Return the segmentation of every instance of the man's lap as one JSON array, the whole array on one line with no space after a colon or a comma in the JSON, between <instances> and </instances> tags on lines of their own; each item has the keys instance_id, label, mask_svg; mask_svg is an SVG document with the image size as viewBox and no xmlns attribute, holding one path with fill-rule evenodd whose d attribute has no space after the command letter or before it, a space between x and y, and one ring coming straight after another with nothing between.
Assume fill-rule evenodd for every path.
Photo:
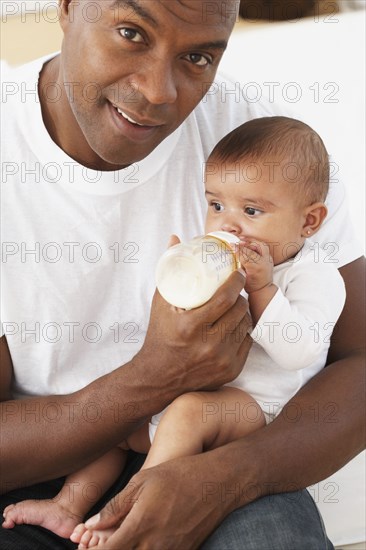
<instances>
[{"instance_id":1,"label":"man's lap","mask_svg":"<svg viewBox=\"0 0 366 550\"><path fill-rule=\"evenodd\" d=\"M277 494L261 498L235 511L226 518L219 527L206 541L201 547L201 550L237 550L245 548L245 550L334 550L333 544L327 538L323 522L314 502L307 490L297 492Z\"/></svg>"},{"instance_id":2,"label":"man's lap","mask_svg":"<svg viewBox=\"0 0 366 550\"><path fill-rule=\"evenodd\" d=\"M240 550L245 546L245 550L310 550L332 550L333 546L327 540L322 522L313 500L306 491L264 497L230 514L213 534L202 545L201 550ZM9 530L0 529L0 549L5 550L72 550L77 547L73 542L61 538L42 528L26 525L21 525ZM51 498L57 494L63 483L62 479L13 491L0 497L0 512L9 504L31 498ZM132 455L122 476L97 507L90 511L89 516L93 515L99 509L116 493L124 487L132 475L141 467L143 460L142 455Z\"/></svg>"}]
</instances>

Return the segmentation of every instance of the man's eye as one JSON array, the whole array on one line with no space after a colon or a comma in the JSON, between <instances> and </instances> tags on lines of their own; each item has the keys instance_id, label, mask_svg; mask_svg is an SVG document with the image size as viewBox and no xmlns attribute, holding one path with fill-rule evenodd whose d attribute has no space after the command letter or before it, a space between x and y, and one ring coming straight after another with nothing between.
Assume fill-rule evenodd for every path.
<instances>
[{"instance_id":1,"label":"man's eye","mask_svg":"<svg viewBox=\"0 0 366 550\"><path fill-rule=\"evenodd\" d=\"M197 66L204 67L212 63L211 59L201 54L197 54L193 53L186 56L186 58L193 64Z\"/></svg>"},{"instance_id":2,"label":"man's eye","mask_svg":"<svg viewBox=\"0 0 366 550\"><path fill-rule=\"evenodd\" d=\"M217 202L215 202L211 203L211 204L215 212L222 212L224 209L223 205Z\"/></svg>"},{"instance_id":3,"label":"man's eye","mask_svg":"<svg viewBox=\"0 0 366 550\"><path fill-rule=\"evenodd\" d=\"M244 210L246 214L250 215L248 216L253 216L257 215L261 213L261 211L255 208L251 207L246 207Z\"/></svg>"},{"instance_id":4,"label":"man's eye","mask_svg":"<svg viewBox=\"0 0 366 550\"><path fill-rule=\"evenodd\" d=\"M122 37L127 39L128 40L136 43L140 43L144 41L144 40L140 33L136 30L132 28L120 28L119 31Z\"/></svg>"}]
</instances>

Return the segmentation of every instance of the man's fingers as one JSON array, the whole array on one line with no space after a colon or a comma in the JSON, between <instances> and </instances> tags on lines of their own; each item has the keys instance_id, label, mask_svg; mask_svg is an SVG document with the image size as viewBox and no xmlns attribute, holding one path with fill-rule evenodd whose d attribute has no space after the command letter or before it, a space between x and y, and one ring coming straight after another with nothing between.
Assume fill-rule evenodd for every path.
<instances>
[{"instance_id":1,"label":"man's fingers","mask_svg":"<svg viewBox=\"0 0 366 550\"><path fill-rule=\"evenodd\" d=\"M236 357L240 359L240 363L242 364L246 358L247 354L245 350L249 351L251 345L247 343L243 345L243 343L247 337L248 331L252 325L252 321L247 309L247 301L243 298L238 300L238 301L232 309L230 314L224 315L220 320L220 336L222 342L229 342L237 349L236 353Z\"/></svg>"},{"instance_id":2,"label":"man's fingers","mask_svg":"<svg viewBox=\"0 0 366 550\"><path fill-rule=\"evenodd\" d=\"M168 248L169 248L175 245L180 243L181 242L178 236L174 234L170 236L168 243Z\"/></svg>"},{"instance_id":3,"label":"man's fingers","mask_svg":"<svg viewBox=\"0 0 366 550\"><path fill-rule=\"evenodd\" d=\"M136 497L137 487L135 483L131 482L123 490L110 500L104 508L96 515L90 518L85 522L85 526L90 529L105 529L117 526L121 521L130 511L137 499Z\"/></svg>"},{"instance_id":4,"label":"man's fingers","mask_svg":"<svg viewBox=\"0 0 366 550\"><path fill-rule=\"evenodd\" d=\"M253 342L253 340L249 333L247 332L245 337L241 343L238 352L238 356L243 365L244 365ZM251 324L251 320L249 320L249 325L248 323L248 319L244 319L241 323L241 329L242 331L246 330L247 331L248 330L248 326L252 325Z\"/></svg>"},{"instance_id":5,"label":"man's fingers","mask_svg":"<svg viewBox=\"0 0 366 550\"><path fill-rule=\"evenodd\" d=\"M141 515L140 511L134 512L133 508L125 518L118 530L108 540L108 544L105 550L126 550L130 550L133 548L139 548L139 539L143 538L139 532L141 528ZM144 548L147 548L145 540Z\"/></svg>"},{"instance_id":6,"label":"man's fingers","mask_svg":"<svg viewBox=\"0 0 366 550\"><path fill-rule=\"evenodd\" d=\"M221 318L230 309L236 304L239 294L243 290L245 283L245 273L241 270L236 270L219 288L207 304L205 304L199 308L192 310L192 314L198 317L202 317L205 321L205 322L213 324Z\"/></svg>"},{"instance_id":7,"label":"man's fingers","mask_svg":"<svg viewBox=\"0 0 366 550\"><path fill-rule=\"evenodd\" d=\"M243 296L239 296L236 302L232 308L223 315L216 323L222 325L228 333L240 332L245 335L249 326L251 322L248 313L249 305L248 307L248 302ZM236 341L238 341L237 336L236 337Z\"/></svg>"}]
</instances>

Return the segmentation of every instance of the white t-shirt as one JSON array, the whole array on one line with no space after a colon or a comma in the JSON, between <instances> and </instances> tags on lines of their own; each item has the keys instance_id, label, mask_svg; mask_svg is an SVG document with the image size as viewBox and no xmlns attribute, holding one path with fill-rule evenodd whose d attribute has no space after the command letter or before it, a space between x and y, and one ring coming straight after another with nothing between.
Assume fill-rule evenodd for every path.
<instances>
[{"instance_id":1,"label":"white t-shirt","mask_svg":"<svg viewBox=\"0 0 366 550\"><path fill-rule=\"evenodd\" d=\"M271 104L251 103L242 98L239 104L230 96L223 102L220 94L209 94L180 127L143 160L117 172L98 172L81 166L63 152L50 138L43 124L37 88L39 73L48 56L8 73L2 89L2 187L1 191L2 249L1 319L14 365L14 396L62 394L73 392L130 360L142 346L148 323L151 299L155 288L154 273L157 260L165 249L170 235L175 232L184 240L202 233L206 207L203 190L202 171L204 162L217 141L232 129L248 119L276 114ZM338 248L334 257L340 267L362 255L348 217L343 185L333 181L328 200L329 217L317 237L322 244L335 243Z\"/></svg>"}]
</instances>

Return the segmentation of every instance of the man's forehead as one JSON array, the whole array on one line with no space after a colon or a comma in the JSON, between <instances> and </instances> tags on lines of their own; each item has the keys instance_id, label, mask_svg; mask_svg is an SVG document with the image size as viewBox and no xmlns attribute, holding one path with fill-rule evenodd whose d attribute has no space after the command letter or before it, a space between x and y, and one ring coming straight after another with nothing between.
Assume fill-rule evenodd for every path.
<instances>
[{"instance_id":1,"label":"man's forehead","mask_svg":"<svg viewBox=\"0 0 366 550\"><path fill-rule=\"evenodd\" d=\"M202 21L205 22L212 20L212 24L219 19L223 20L232 18L236 18L239 8L240 0L176 0L174 4L179 5L182 11L188 12L194 12L202 15ZM172 8L173 2L170 0L158 0L159 3L164 4L167 8Z\"/></svg>"},{"instance_id":2,"label":"man's forehead","mask_svg":"<svg viewBox=\"0 0 366 550\"><path fill-rule=\"evenodd\" d=\"M155 10L163 9L184 21L189 22L193 20L197 24L201 23L204 25L233 24L238 15L240 0L111 0L109 3L104 0L99 0L104 6L116 10L129 10L136 13L136 14L149 17Z\"/></svg>"}]
</instances>

